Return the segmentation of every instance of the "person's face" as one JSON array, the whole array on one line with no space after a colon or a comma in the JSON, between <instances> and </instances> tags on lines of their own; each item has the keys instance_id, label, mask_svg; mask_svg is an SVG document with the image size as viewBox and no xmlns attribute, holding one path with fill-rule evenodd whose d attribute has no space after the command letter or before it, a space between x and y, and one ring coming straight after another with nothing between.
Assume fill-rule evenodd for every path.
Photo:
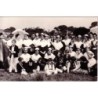
<instances>
[{"instance_id":1,"label":"person's face","mask_svg":"<svg viewBox=\"0 0 98 98\"><path fill-rule=\"evenodd\" d=\"M89 47L87 47L86 50L86 52L90 51Z\"/></svg>"},{"instance_id":2,"label":"person's face","mask_svg":"<svg viewBox=\"0 0 98 98\"><path fill-rule=\"evenodd\" d=\"M27 53L28 51L28 49L24 49L24 53Z\"/></svg>"},{"instance_id":3,"label":"person's face","mask_svg":"<svg viewBox=\"0 0 98 98\"><path fill-rule=\"evenodd\" d=\"M35 38L35 34L32 34L31 38Z\"/></svg>"},{"instance_id":4,"label":"person's face","mask_svg":"<svg viewBox=\"0 0 98 98\"><path fill-rule=\"evenodd\" d=\"M35 53L37 56L39 54L39 50L36 50Z\"/></svg>"},{"instance_id":5,"label":"person's face","mask_svg":"<svg viewBox=\"0 0 98 98\"><path fill-rule=\"evenodd\" d=\"M60 37L56 37L58 38L55 40L60 41Z\"/></svg>"},{"instance_id":6,"label":"person's face","mask_svg":"<svg viewBox=\"0 0 98 98\"><path fill-rule=\"evenodd\" d=\"M72 47L70 47L69 51L73 51Z\"/></svg>"},{"instance_id":7,"label":"person's face","mask_svg":"<svg viewBox=\"0 0 98 98\"><path fill-rule=\"evenodd\" d=\"M56 36L53 36L54 41L56 38Z\"/></svg>"},{"instance_id":8,"label":"person's face","mask_svg":"<svg viewBox=\"0 0 98 98\"><path fill-rule=\"evenodd\" d=\"M16 41L12 41L12 42L13 47L16 43Z\"/></svg>"},{"instance_id":9,"label":"person's face","mask_svg":"<svg viewBox=\"0 0 98 98\"><path fill-rule=\"evenodd\" d=\"M97 39L97 35L93 35L94 39Z\"/></svg>"},{"instance_id":10,"label":"person's face","mask_svg":"<svg viewBox=\"0 0 98 98\"><path fill-rule=\"evenodd\" d=\"M48 50L48 54L50 55L51 54L51 50Z\"/></svg>"},{"instance_id":11,"label":"person's face","mask_svg":"<svg viewBox=\"0 0 98 98\"><path fill-rule=\"evenodd\" d=\"M84 35L84 40L87 41L89 39L85 36Z\"/></svg>"},{"instance_id":12,"label":"person's face","mask_svg":"<svg viewBox=\"0 0 98 98\"><path fill-rule=\"evenodd\" d=\"M78 55L80 53L80 49L79 48L76 52Z\"/></svg>"},{"instance_id":13,"label":"person's face","mask_svg":"<svg viewBox=\"0 0 98 98\"><path fill-rule=\"evenodd\" d=\"M67 35L66 34L65 39L68 39L70 37Z\"/></svg>"},{"instance_id":14,"label":"person's face","mask_svg":"<svg viewBox=\"0 0 98 98\"><path fill-rule=\"evenodd\" d=\"M81 37L76 38L78 39L79 42L81 39Z\"/></svg>"},{"instance_id":15,"label":"person's face","mask_svg":"<svg viewBox=\"0 0 98 98\"><path fill-rule=\"evenodd\" d=\"M24 35L24 39L28 39L28 36L26 35Z\"/></svg>"},{"instance_id":16,"label":"person's face","mask_svg":"<svg viewBox=\"0 0 98 98\"><path fill-rule=\"evenodd\" d=\"M45 39L48 40L50 38L47 36L45 36Z\"/></svg>"},{"instance_id":17,"label":"person's face","mask_svg":"<svg viewBox=\"0 0 98 98\"><path fill-rule=\"evenodd\" d=\"M30 48L31 53L34 49L32 48Z\"/></svg>"},{"instance_id":18,"label":"person's face","mask_svg":"<svg viewBox=\"0 0 98 98\"><path fill-rule=\"evenodd\" d=\"M93 36L94 35L90 34L90 38L93 38Z\"/></svg>"},{"instance_id":19,"label":"person's face","mask_svg":"<svg viewBox=\"0 0 98 98\"><path fill-rule=\"evenodd\" d=\"M44 37L45 36L41 35L41 39L44 39Z\"/></svg>"},{"instance_id":20,"label":"person's face","mask_svg":"<svg viewBox=\"0 0 98 98\"><path fill-rule=\"evenodd\" d=\"M57 55L60 57L61 54L60 53L59 51Z\"/></svg>"}]
</instances>

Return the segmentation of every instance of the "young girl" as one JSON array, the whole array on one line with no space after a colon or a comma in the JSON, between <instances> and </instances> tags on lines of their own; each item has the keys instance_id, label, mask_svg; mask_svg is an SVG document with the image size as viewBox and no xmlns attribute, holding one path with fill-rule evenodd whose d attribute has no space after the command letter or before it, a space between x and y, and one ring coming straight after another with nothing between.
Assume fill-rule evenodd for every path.
<instances>
[{"instance_id":1,"label":"young girl","mask_svg":"<svg viewBox=\"0 0 98 98\"><path fill-rule=\"evenodd\" d=\"M55 74L55 67L54 63L51 59L49 60L48 60L47 64L45 66L45 71L46 75L50 75Z\"/></svg>"},{"instance_id":2,"label":"young girl","mask_svg":"<svg viewBox=\"0 0 98 98\"><path fill-rule=\"evenodd\" d=\"M11 56L10 54L9 61L9 72L12 72L14 70L16 73L17 71L17 70L18 56L19 50L17 46L16 45L16 40L14 38L12 41L12 46L10 48Z\"/></svg>"}]
</instances>

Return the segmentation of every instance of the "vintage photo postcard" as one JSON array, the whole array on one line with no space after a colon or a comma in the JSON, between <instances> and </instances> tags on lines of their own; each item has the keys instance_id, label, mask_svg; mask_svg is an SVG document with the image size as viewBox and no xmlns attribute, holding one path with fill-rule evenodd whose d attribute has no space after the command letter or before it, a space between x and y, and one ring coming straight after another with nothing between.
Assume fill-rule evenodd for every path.
<instances>
[{"instance_id":1,"label":"vintage photo postcard","mask_svg":"<svg viewBox=\"0 0 98 98\"><path fill-rule=\"evenodd\" d=\"M28 17L24 16L18 17L10 17L5 16L7 17L0 17L0 81L97 81L97 66L98 58L97 60L98 38L98 17L45 17L36 17L32 16Z\"/></svg>"}]
</instances>

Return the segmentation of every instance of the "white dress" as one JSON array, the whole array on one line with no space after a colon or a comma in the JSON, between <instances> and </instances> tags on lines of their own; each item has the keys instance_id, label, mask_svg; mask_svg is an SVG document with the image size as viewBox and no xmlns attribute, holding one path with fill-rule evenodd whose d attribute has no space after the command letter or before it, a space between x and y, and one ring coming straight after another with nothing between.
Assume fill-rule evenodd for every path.
<instances>
[{"instance_id":1,"label":"white dress","mask_svg":"<svg viewBox=\"0 0 98 98\"><path fill-rule=\"evenodd\" d=\"M54 46L55 50L60 50L63 46L62 42L53 42L52 45Z\"/></svg>"},{"instance_id":2,"label":"white dress","mask_svg":"<svg viewBox=\"0 0 98 98\"><path fill-rule=\"evenodd\" d=\"M46 59L50 59L54 60L55 59L55 55L51 53L52 54L48 55L47 52L44 57Z\"/></svg>"},{"instance_id":3,"label":"white dress","mask_svg":"<svg viewBox=\"0 0 98 98\"><path fill-rule=\"evenodd\" d=\"M64 39L63 41L66 46L68 46L71 41L71 39Z\"/></svg>"},{"instance_id":4,"label":"white dress","mask_svg":"<svg viewBox=\"0 0 98 98\"><path fill-rule=\"evenodd\" d=\"M31 54L31 58L36 64L37 62L41 57L38 53L38 55L34 54L32 56Z\"/></svg>"},{"instance_id":5,"label":"white dress","mask_svg":"<svg viewBox=\"0 0 98 98\"><path fill-rule=\"evenodd\" d=\"M27 63L28 63L29 59L30 61L31 56L27 53L25 55L25 53L20 56L20 57L24 59L22 60Z\"/></svg>"}]
</instances>

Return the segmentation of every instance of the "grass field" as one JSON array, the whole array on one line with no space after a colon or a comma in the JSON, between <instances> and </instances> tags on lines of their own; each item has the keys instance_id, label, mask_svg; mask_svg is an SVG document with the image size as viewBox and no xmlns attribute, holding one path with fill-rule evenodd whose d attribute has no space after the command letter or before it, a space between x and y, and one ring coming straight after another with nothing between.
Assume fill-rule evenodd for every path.
<instances>
[{"instance_id":1,"label":"grass field","mask_svg":"<svg viewBox=\"0 0 98 98\"><path fill-rule=\"evenodd\" d=\"M0 69L0 81L97 81L97 77L93 77L89 75L81 73L80 74L78 73L79 74L75 73L69 73L71 74L65 73L54 75L48 76L43 73L39 73L31 75L28 75L24 76L26 75L21 75L17 73L9 73L5 71Z\"/></svg>"}]
</instances>

